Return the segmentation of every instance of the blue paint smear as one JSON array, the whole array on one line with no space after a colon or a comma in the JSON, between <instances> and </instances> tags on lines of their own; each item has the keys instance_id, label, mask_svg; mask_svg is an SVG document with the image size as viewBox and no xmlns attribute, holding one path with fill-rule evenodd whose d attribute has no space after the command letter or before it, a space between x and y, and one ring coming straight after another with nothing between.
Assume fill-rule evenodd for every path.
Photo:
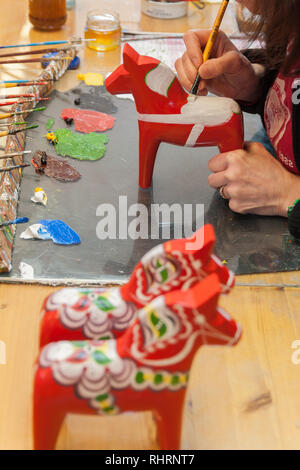
<instances>
[{"instance_id":1,"label":"blue paint smear","mask_svg":"<svg viewBox=\"0 0 300 470\"><path fill-rule=\"evenodd\" d=\"M64 222L60 220L41 220L37 222L43 226L38 232L39 236L44 240L52 240L55 244L66 245L80 244L81 240L77 233L69 226Z\"/></svg>"}]
</instances>

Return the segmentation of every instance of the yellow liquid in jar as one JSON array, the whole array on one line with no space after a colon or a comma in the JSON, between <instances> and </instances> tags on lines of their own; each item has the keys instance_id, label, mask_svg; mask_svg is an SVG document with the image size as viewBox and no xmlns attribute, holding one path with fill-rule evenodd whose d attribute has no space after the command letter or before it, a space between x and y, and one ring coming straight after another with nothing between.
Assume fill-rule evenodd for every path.
<instances>
[{"instance_id":1,"label":"yellow liquid in jar","mask_svg":"<svg viewBox=\"0 0 300 470\"><path fill-rule=\"evenodd\" d=\"M101 14L97 13L88 17L87 25L85 31L85 39L95 39L94 41L88 42L88 47L94 50L101 52L108 51L114 49L120 45L121 33L121 27L118 19L117 19L111 14Z\"/></svg>"}]
</instances>

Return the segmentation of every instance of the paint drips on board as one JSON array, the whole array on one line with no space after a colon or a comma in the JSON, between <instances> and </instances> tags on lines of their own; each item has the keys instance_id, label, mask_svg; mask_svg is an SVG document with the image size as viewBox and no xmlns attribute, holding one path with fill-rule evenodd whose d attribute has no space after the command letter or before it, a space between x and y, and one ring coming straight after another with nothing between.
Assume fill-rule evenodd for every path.
<instances>
[{"instance_id":1,"label":"paint drips on board","mask_svg":"<svg viewBox=\"0 0 300 470\"><path fill-rule=\"evenodd\" d=\"M38 187L36 188L35 189L34 195L35 196L31 197L31 201L37 204L43 204L45 207L47 204L47 200L48 200L46 192L42 189L43 188Z\"/></svg>"},{"instance_id":2,"label":"paint drips on board","mask_svg":"<svg viewBox=\"0 0 300 470\"><path fill-rule=\"evenodd\" d=\"M46 124L46 128L49 132L51 130L54 124L55 120L52 118L48 119L48 120Z\"/></svg>"},{"instance_id":3,"label":"paint drips on board","mask_svg":"<svg viewBox=\"0 0 300 470\"><path fill-rule=\"evenodd\" d=\"M36 169L37 173L44 174L49 177L54 178L60 181L65 182L74 182L81 178L81 174L71 165L64 160L50 155L45 152L41 151L36 151L33 157L32 163ZM46 154L46 165L43 165L42 161L45 154Z\"/></svg>"},{"instance_id":4,"label":"paint drips on board","mask_svg":"<svg viewBox=\"0 0 300 470\"><path fill-rule=\"evenodd\" d=\"M106 90L105 86L88 86L82 83L80 85L72 90L63 93L56 90L53 93L52 102L56 96L69 107L74 107L74 100L79 99L77 106L81 109L90 109L92 110L110 114L117 112L118 108L115 103L115 98L110 94Z\"/></svg>"},{"instance_id":5,"label":"paint drips on board","mask_svg":"<svg viewBox=\"0 0 300 470\"><path fill-rule=\"evenodd\" d=\"M57 154L81 160L98 160L104 156L106 149L105 144L108 144L108 138L106 134L99 134L92 132L88 134L81 134L75 133L68 129L58 129L54 133L58 141L54 144Z\"/></svg>"},{"instance_id":6,"label":"paint drips on board","mask_svg":"<svg viewBox=\"0 0 300 470\"><path fill-rule=\"evenodd\" d=\"M52 240L55 244L64 245L69 245L80 244L81 240L77 233L69 226L64 222L60 220L48 220L40 220L36 223L27 228L24 232L21 233L20 238L25 239L29 239Z\"/></svg>"},{"instance_id":7,"label":"paint drips on board","mask_svg":"<svg viewBox=\"0 0 300 470\"><path fill-rule=\"evenodd\" d=\"M80 132L87 133L99 131L101 132L113 128L114 124L115 118L105 113L101 113L96 111L90 110L83 110L79 109L65 108L61 113L61 118L66 121L70 119L74 120L75 126L75 130Z\"/></svg>"}]
</instances>

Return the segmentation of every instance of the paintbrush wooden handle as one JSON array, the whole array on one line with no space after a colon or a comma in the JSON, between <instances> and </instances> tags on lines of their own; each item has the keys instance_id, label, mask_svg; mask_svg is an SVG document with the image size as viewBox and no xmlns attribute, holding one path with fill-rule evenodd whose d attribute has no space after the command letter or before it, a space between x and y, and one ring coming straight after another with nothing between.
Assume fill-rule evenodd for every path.
<instances>
[{"instance_id":1,"label":"paintbrush wooden handle","mask_svg":"<svg viewBox=\"0 0 300 470\"><path fill-rule=\"evenodd\" d=\"M225 13L229 2L229 0L223 0L222 4L221 5L216 19L211 32L204 51L203 56L203 62L206 62L209 58L217 35L219 30Z\"/></svg>"},{"instance_id":2,"label":"paintbrush wooden handle","mask_svg":"<svg viewBox=\"0 0 300 470\"><path fill-rule=\"evenodd\" d=\"M0 137L3 137L8 135L9 133L9 131L0 131Z\"/></svg>"}]
</instances>

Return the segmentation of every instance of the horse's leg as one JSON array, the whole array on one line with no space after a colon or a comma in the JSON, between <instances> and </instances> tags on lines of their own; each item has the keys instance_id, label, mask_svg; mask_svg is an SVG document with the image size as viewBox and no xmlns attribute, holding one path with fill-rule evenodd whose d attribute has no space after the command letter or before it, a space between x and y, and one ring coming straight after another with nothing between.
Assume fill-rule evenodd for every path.
<instances>
[{"instance_id":1,"label":"horse's leg","mask_svg":"<svg viewBox=\"0 0 300 470\"><path fill-rule=\"evenodd\" d=\"M158 444L161 450L179 450L181 443L182 420L183 416L184 404L185 390L181 390L178 392L171 392L169 398L164 402L164 406L155 411L154 415L157 427Z\"/></svg>"},{"instance_id":2,"label":"horse's leg","mask_svg":"<svg viewBox=\"0 0 300 470\"><path fill-rule=\"evenodd\" d=\"M223 134L219 141L218 146L221 153L228 152L239 149L243 149L244 145L244 130L243 115L242 113L238 115L235 114L230 121L226 126L226 129Z\"/></svg>"},{"instance_id":3,"label":"horse's leg","mask_svg":"<svg viewBox=\"0 0 300 470\"><path fill-rule=\"evenodd\" d=\"M152 178L155 160L156 156L160 143L157 139L157 135L155 130L155 126L145 122L139 121L139 184L140 188L145 189L151 187Z\"/></svg>"},{"instance_id":4,"label":"horse's leg","mask_svg":"<svg viewBox=\"0 0 300 470\"><path fill-rule=\"evenodd\" d=\"M54 450L58 434L66 413L64 407L60 405L60 398L56 393L54 395L49 374L44 374L39 370L37 370L34 383L33 417L34 450Z\"/></svg>"}]
</instances>

